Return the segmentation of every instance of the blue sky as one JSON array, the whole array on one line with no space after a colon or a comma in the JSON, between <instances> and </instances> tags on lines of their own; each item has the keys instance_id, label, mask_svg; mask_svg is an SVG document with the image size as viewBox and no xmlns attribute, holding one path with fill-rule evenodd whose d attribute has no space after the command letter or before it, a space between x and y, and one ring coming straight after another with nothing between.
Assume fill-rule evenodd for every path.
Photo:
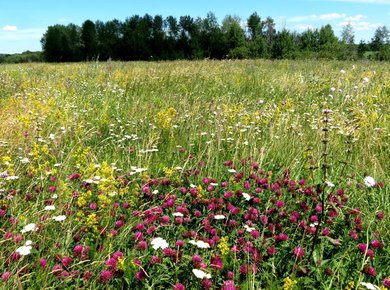
<instances>
[{"instance_id":1,"label":"blue sky","mask_svg":"<svg viewBox=\"0 0 390 290\"><path fill-rule=\"evenodd\" d=\"M72 23L80 25L87 19L107 21L115 18L122 21L135 14L142 15L147 13L153 16L158 14L164 17L171 15L177 17L187 15L194 17L205 17L209 11L214 12L220 23L227 14L240 16L244 26L246 18L255 11L263 18L270 16L275 20L278 29L287 28L292 31L300 32L308 28L318 28L326 24L331 24L338 37L343 26L350 22L354 28L356 41L364 40L369 41L377 27L385 25L390 29L390 0L199 0L195 1L175 0L76 0L59 1L51 0L0 0L0 53L15 53L27 50L35 51L41 50L40 39L48 26L56 24L67 24Z\"/></svg>"}]
</instances>

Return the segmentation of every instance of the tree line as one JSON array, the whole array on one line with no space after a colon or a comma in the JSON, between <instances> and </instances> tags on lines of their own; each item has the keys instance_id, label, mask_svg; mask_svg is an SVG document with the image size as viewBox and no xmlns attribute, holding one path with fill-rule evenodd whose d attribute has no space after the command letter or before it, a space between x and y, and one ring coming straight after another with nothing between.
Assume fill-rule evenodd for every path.
<instances>
[{"instance_id":1,"label":"tree line","mask_svg":"<svg viewBox=\"0 0 390 290\"><path fill-rule=\"evenodd\" d=\"M326 25L316 29L308 29L302 33L292 32L286 29L276 30L274 21L270 16L263 19L255 12L249 16L244 25L238 16L227 15L220 25L214 13L209 12L205 18L199 17L195 19L188 15L177 18L169 16L164 19L161 15L152 16L146 13L144 16L134 15L122 22L116 19L107 22L87 20L80 26L74 24L49 26L41 40L44 58L47 62L72 62L90 60L164 60L187 59L224 59L228 58L237 59L249 58L292 59L316 58L331 59L351 59L368 58L382 60L390 60L390 34L386 26L378 27L370 42L355 43L353 28L350 24L345 26L339 39L335 34L331 25Z\"/></svg>"}]
</instances>

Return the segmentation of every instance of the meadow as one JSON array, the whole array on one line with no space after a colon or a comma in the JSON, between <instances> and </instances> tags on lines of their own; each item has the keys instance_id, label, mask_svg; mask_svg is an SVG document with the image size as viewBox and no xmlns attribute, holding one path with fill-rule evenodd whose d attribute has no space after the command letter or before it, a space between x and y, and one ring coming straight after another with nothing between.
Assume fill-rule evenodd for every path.
<instances>
[{"instance_id":1,"label":"meadow","mask_svg":"<svg viewBox=\"0 0 390 290\"><path fill-rule=\"evenodd\" d=\"M204 61L105 63L0 65L0 289L319 289L390 289L390 181L390 64L373 62L295 61Z\"/></svg>"}]
</instances>

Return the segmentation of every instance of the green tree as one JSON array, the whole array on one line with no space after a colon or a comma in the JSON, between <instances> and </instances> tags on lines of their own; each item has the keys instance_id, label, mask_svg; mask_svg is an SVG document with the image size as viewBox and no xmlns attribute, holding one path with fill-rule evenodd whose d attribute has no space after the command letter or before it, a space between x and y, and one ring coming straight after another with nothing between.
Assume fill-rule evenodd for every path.
<instances>
[{"instance_id":1,"label":"green tree","mask_svg":"<svg viewBox=\"0 0 390 290\"><path fill-rule=\"evenodd\" d=\"M332 59L337 57L339 48L339 43L337 37L336 37L332 28L331 25L328 24L324 26L319 30L319 40L318 38L319 46L319 56L322 58Z\"/></svg>"},{"instance_id":2,"label":"green tree","mask_svg":"<svg viewBox=\"0 0 390 290\"><path fill-rule=\"evenodd\" d=\"M299 39L299 43L300 53L303 58L315 58L318 56L319 46L319 33L318 29L308 29L306 30L300 34Z\"/></svg>"},{"instance_id":3,"label":"green tree","mask_svg":"<svg viewBox=\"0 0 390 290\"><path fill-rule=\"evenodd\" d=\"M57 62L64 61L64 57L65 55L64 50L66 46L66 43L63 43L66 38L66 29L64 25L56 25L52 26L49 26L47 30L41 39L41 43L44 57L47 62Z\"/></svg>"},{"instance_id":4,"label":"green tree","mask_svg":"<svg viewBox=\"0 0 390 290\"><path fill-rule=\"evenodd\" d=\"M227 15L224 19L222 23L222 32L224 36L226 43L227 49L229 52L229 56L234 49L239 49L240 54L240 58L243 58L242 52L245 51L241 48L245 46L245 34L240 24L240 20L241 21L239 17L235 16Z\"/></svg>"},{"instance_id":5,"label":"green tree","mask_svg":"<svg viewBox=\"0 0 390 290\"><path fill-rule=\"evenodd\" d=\"M263 33L265 40L265 56L267 57L271 57L272 53L273 45L273 41L274 43L276 33L275 24L274 20L270 17L267 17L263 23Z\"/></svg>"},{"instance_id":6,"label":"green tree","mask_svg":"<svg viewBox=\"0 0 390 290\"><path fill-rule=\"evenodd\" d=\"M382 26L377 28L372 39L370 44L371 48L375 53L378 60L389 60L390 58L390 33L387 27L386 26Z\"/></svg>"},{"instance_id":7,"label":"green tree","mask_svg":"<svg viewBox=\"0 0 390 290\"><path fill-rule=\"evenodd\" d=\"M86 20L82 25L81 30L81 38L82 44L83 58L86 60L90 60L96 58L97 54L97 46L98 48L97 35L96 30L95 23L90 20Z\"/></svg>"},{"instance_id":8,"label":"green tree","mask_svg":"<svg viewBox=\"0 0 390 290\"><path fill-rule=\"evenodd\" d=\"M217 19L214 13L209 12L206 17L206 18L201 21L200 26L200 41L203 52L204 57L215 58L219 59L223 58L223 56L227 54L226 46L224 44L223 35L218 23Z\"/></svg>"},{"instance_id":9,"label":"green tree","mask_svg":"<svg viewBox=\"0 0 390 290\"><path fill-rule=\"evenodd\" d=\"M290 58L295 58L296 47L293 34L292 34L286 29L284 29L276 34L272 52L272 57L278 59L283 59L287 58L292 59Z\"/></svg>"},{"instance_id":10,"label":"green tree","mask_svg":"<svg viewBox=\"0 0 390 290\"><path fill-rule=\"evenodd\" d=\"M247 25L249 34L249 40L248 45L250 57L254 58L261 57L264 55L265 47L266 45L263 33L264 25L264 24L261 19L255 11L254 13L250 15L247 21Z\"/></svg>"},{"instance_id":11,"label":"green tree","mask_svg":"<svg viewBox=\"0 0 390 290\"><path fill-rule=\"evenodd\" d=\"M343 27L341 34L340 55L338 56L342 59L356 59L357 57L357 48L354 42L354 35L353 26L349 23Z\"/></svg>"},{"instance_id":12,"label":"green tree","mask_svg":"<svg viewBox=\"0 0 390 290\"><path fill-rule=\"evenodd\" d=\"M105 59L112 58L117 59L120 55L122 36L121 29L123 24L119 20L116 19L109 21L105 23L98 20L95 24L97 33L98 43L98 50L99 54L98 57Z\"/></svg>"},{"instance_id":13,"label":"green tree","mask_svg":"<svg viewBox=\"0 0 390 290\"><path fill-rule=\"evenodd\" d=\"M45 60L49 62L56 62L79 61L82 59L81 48L80 27L73 24L69 24L68 26L60 25L49 26L47 30L43 36L41 40L42 47Z\"/></svg>"}]
</instances>

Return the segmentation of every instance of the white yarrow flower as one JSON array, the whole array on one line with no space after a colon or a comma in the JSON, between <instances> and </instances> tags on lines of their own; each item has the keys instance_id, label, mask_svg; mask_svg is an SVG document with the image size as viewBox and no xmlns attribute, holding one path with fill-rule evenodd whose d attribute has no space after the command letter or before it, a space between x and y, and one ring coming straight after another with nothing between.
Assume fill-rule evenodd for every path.
<instances>
[{"instance_id":1,"label":"white yarrow flower","mask_svg":"<svg viewBox=\"0 0 390 290\"><path fill-rule=\"evenodd\" d=\"M242 192L242 195L248 202L251 198L249 194L244 192L243 194Z\"/></svg>"},{"instance_id":2,"label":"white yarrow flower","mask_svg":"<svg viewBox=\"0 0 390 290\"><path fill-rule=\"evenodd\" d=\"M228 172L231 173L236 173L236 170L234 169L228 169Z\"/></svg>"},{"instance_id":3,"label":"white yarrow flower","mask_svg":"<svg viewBox=\"0 0 390 290\"><path fill-rule=\"evenodd\" d=\"M200 241L190 240L189 243L194 245L198 247L199 248L210 248L210 245L207 243L203 241L199 240Z\"/></svg>"},{"instance_id":4,"label":"white yarrow flower","mask_svg":"<svg viewBox=\"0 0 390 290\"><path fill-rule=\"evenodd\" d=\"M247 232L251 232L256 229L253 227L249 227L249 226L245 224L244 227L245 228Z\"/></svg>"},{"instance_id":5,"label":"white yarrow flower","mask_svg":"<svg viewBox=\"0 0 390 290\"><path fill-rule=\"evenodd\" d=\"M27 240L24 246L19 247L15 252L16 252L23 256L27 255L31 253L32 246L30 245L32 245L32 241L31 240Z\"/></svg>"},{"instance_id":6,"label":"white yarrow flower","mask_svg":"<svg viewBox=\"0 0 390 290\"><path fill-rule=\"evenodd\" d=\"M60 222L65 220L66 218L66 216L64 215L61 215L57 216L53 216L52 219L56 221L59 221Z\"/></svg>"},{"instance_id":7,"label":"white yarrow flower","mask_svg":"<svg viewBox=\"0 0 390 290\"><path fill-rule=\"evenodd\" d=\"M183 217L184 215L183 214L179 212L176 212L172 214L173 216L178 217Z\"/></svg>"},{"instance_id":8,"label":"white yarrow flower","mask_svg":"<svg viewBox=\"0 0 390 290\"><path fill-rule=\"evenodd\" d=\"M366 287L367 289L374 290L379 290L381 289L377 286L370 283L362 282L361 281L361 285Z\"/></svg>"},{"instance_id":9,"label":"white yarrow flower","mask_svg":"<svg viewBox=\"0 0 390 290\"><path fill-rule=\"evenodd\" d=\"M198 269L193 269L192 271L195 276L200 279L207 278L207 279L211 279L211 274L210 274Z\"/></svg>"},{"instance_id":10,"label":"white yarrow flower","mask_svg":"<svg viewBox=\"0 0 390 290\"><path fill-rule=\"evenodd\" d=\"M225 219L225 216L223 215L216 215L215 214L214 219L218 220Z\"/></svg>"},{"instance_id":11,"label":"white yarrow flower","mask_svg":"<svg viewBox=\"0 0 390 290\"><path fill-rule=\"evenodd\" d=\"M325 181L325 184L329 187L335 187L335 184L329 181Z\"/></svg>"},{"instance_id":12,"label":"white yarrow flower","mask_svg":"<svg viewBox=\"0 0 390 290\"><path fill-rule=\"evenodd\" d=\"M161 248L162 249L168 248L169 246L166 240L162 239L164 238L156 237L158 238L154 238L151 242L153 249L157 250L157 249Z\"/></svg>"},{"instance_id":13,"label":"white yarrow flower","mask_svg":"<svg viewBox=\"0 0 390 290\"><path fill-rule=\"evenodd\" d=\"M35 223L32 223L28 224L25 226L24 227L21 231L21 233L25 233L33 231L36 231L37 229L36 225Z\"/></svg>"},{"instance_id":14,"label":"white yarrow flower","mask_svg":"<svg viewBox=\"0 0 390 290\"><path fill-rule=\"evenodd\" d=\"M364 179L364 184L368 187L372 187L376 185L376 183L373 177L369 176L366 176Z\"/></svg>"},{"instance_id":15,"label":"white yarrow flower","mask_svg":"<svg viewBox=\"0 0 390 290\"><path fill-rule=\"evenodd\" d=\"M51 211L55 210L55 206L53 205L49 205L45 207L44 210Z\"/></svg>"}]
</instances>

